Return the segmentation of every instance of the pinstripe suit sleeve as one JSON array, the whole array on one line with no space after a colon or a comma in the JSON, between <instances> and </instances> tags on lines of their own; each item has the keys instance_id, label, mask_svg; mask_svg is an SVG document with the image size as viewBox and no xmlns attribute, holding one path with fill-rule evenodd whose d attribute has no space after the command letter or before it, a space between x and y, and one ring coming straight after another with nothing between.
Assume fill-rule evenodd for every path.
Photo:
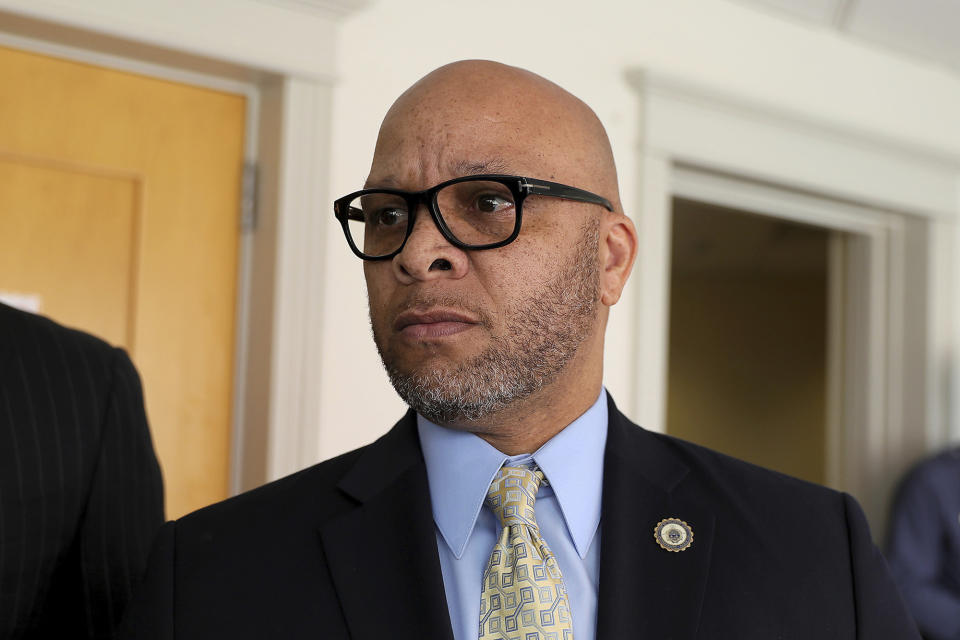
<instances>
[{"instance_id":1,"label":"pinstripe suit sleeve","mask_svg":"<svg viewBox=\"0 0 960 640\"><path fill-rule=\"evenodd\" d=\"M0 305L0 638L110 638L142 570L152 539L163 520L161 476L148 430L138 374L125 353L84 332L64 328L48 319Z\"/></svg>"},{"instance_id":2,"label":"pinstripe suit sleeve","mask_svg":"<svg viewBox=\"0 0 960 640\"><path fill-rule=\"evenodd\" d=\"M154 536L163 521L163 496L160 470L154 453L145 415L139 375L123 350L114 349L111 363L112 379L104 413L99 450L90 486L85 512L80 523L79 537L84 604L91 637L107 637L118 622L137 582L141 578Z\"/></svg>"}]
</instances>

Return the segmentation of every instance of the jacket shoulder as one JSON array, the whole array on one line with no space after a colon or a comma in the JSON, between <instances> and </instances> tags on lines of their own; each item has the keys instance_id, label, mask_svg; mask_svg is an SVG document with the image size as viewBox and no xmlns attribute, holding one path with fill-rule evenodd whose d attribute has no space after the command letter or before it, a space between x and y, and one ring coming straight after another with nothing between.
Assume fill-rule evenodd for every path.
<instances>
[{"instance_id":1,"label":"jacket shoulder","mask_svg":"<svg viewBox=\"0 0 960 640\"><path fill-rule=\"evenodd\" d=\"M207 536L216 532L243 531L251 534L275 532L285 524L303 524L302 520L310 520L317 526L354 506L355 502L337 487L339 481L371 445L366 445L222 501L200 509L177 520L177 530L186 535L197 532Z\"/></svg>"}]
</instances>

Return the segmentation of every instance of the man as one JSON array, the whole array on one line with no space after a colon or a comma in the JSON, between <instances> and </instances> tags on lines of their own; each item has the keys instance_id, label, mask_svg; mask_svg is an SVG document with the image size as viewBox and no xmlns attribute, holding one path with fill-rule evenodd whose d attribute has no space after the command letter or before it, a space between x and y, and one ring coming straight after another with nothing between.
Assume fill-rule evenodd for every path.
<instances>
[{"instance_id":1,"label":"man","mask_svg":"<svg viewBox=\"0 0 960 640\"><path fill-rule=\"evenodd\" d=\"M111 638L131 595L133 585L141 576L154 535L163 523L162 483L145 416L139 378L126 354L87 334L59 326L50 320L0 304L0 638Z\"/></svg>"},{"instance_id":2,"label":"man","mask_svg":"<svg viewBox=\"0 0 960 640\"><path fill-rule=\"evenodd\" d=\"M334 207L353 251L363 259L375 342L394 386L412 410L378 442L168 525L160 537L130 637L441 638L601 638L915 638L915 634L854 500L639 428L621 415L602 389L602 349L608 311L621 294L637 251L636 231L620 205L611 150L601 124L585 103L529 71L472 60L448 65L426 76L398 99L383 120L366 189L338 199Z\"/></svg>"},{"instance_id":3,"label":"man","mask_svg":"<svg viewBox=\"0 0 960 640\"><path fill-rule=\"evenodd\" d=\"M892 573L924 637L930 640L950 640L960 637L960 448L954 447L924 460L906 475L898 490L891 517L887 555Z\"/></svg>"}]
</instances>

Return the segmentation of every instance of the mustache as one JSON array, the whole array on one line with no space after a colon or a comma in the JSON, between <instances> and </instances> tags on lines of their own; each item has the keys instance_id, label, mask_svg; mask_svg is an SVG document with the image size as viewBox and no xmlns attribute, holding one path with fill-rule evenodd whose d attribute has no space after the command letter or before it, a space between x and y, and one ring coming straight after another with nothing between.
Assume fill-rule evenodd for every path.
<instances>
[{"instance_id":1,"label":"mustache","mask_svg":"<svg viewBox=\"0 0 960 640\"><path fill-rule=\"evenodd\" d=\"M481 323L487 324L491 318L490 311L462 296L450 295L426 295L421 293L408 296L393 310L395 316L408 311L423 312L435 308L440 308L465 312L479 319Z\"/></svg>"}]
</instances>

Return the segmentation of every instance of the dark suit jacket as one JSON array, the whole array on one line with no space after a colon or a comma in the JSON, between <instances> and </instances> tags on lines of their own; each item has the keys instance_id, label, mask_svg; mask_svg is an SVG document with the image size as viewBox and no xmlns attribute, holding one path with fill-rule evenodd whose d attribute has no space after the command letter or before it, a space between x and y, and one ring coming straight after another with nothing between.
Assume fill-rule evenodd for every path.
<instances>
[{"instance_id":1,"label":"dark suit jacket","mask_svg":"<svg viewBox=\"0 0 960 640\"><path fill-rule=\"evenodd\" d=\"M144 413L139 377L126 354L87 334L62 327L45 318L0 305L0 638L110 638L144 566L154 535L163 522L162 484Z\"/></svg>"},{"instance_id":2,"label":"dark suit jacket","mask_svg":"<svg viewBox=\"0 0 960 640\"><path fill-rule=\"evenodd\" d=\"M629 422L611 402L604 476L598 627L598 640L644 639L901 639L918 637L869 534L862 512L849 496L776 474L666 436L650 433ZM145 586L132 607L127 637L159 639L254 638L452 639L438 555L425 466L411 412L375 443L165 525L151 558ZM654 543L654 526L665 517L679 517L693 526L694 544L683 552L667 552Z\"/></svg>"}]
</instances>

